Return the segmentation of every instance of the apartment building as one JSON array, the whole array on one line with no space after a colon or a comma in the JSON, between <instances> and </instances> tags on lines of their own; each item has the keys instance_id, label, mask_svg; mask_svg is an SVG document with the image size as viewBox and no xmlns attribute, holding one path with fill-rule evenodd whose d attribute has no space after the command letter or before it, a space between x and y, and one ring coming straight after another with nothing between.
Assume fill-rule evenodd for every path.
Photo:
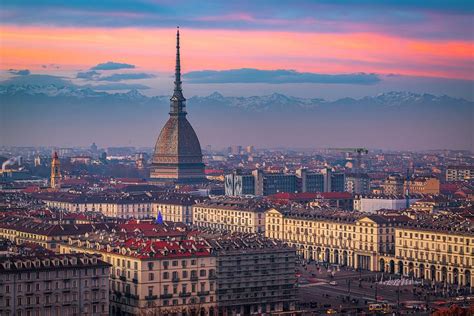
<instances>
[{"instance_id":1,"label":"apartment building","mask_svg":"<svg viewBox=\"0 0 474 316\"><path fill-rule=\"evenodd\" d=\"M132 218L138 219L157 218L160 213L162 218L166 221L181 222L187 224L191 224L192 218L192 205L203 199L186 194L180 194L164 192L158 192L138 194L102 195L79 195L68 193L56 193L38 194L35 196L45 202L47 206L71 212L99 212L108 217L121 218L127 219Z\"/></svg>"},{"instance_id":2,"label":"apartment building","mask_svg":"<svg viewBox=\"0 0 474 316\"><path fill-rule=\"evenodd\" d=\"M114 227L114 224L99 223L93 224L54 224L44 223L33 219L27 218L7 217L0 220L0 237L8 239L18 244L25 243L35 243L49 250L58 251L58 246L61 242L65 242L71 237L75 237L83 235L86 233L101 229L110 229Z\"/></svg>"},{"instance_id":3,"label":"apartment building","mask_svg":"<svg viewBox=\"0 0 474 316\"><path fill-rule=\"evenodd\" d=\"M0 315L22 316L45 315L59 316L68 315L77 315L104 316L109 315L109 284L108 280L110 265L101 260L95 255L78 254L60 255L55 254L31 257L23 256L4 257L0 258Z\"/></svg>"},{"instance_id":4,"label":"apartment building","mask_svg":"<svg viewBox=\"0 0 474 316\"><path fill-rule=\"evenodd\" d=\"M448 166L446 169L446 181L448 182L463 181L469 181L474 178L474 166L470 165L472 166Z\"/></svg>"},{"instance_id":5,"label":"apartment building","mask_svg":"<svg viewBox=\"0 0 474 316\"><path fill-rule=\"evenodd\" d=\"M220 198L212 199L193 205L193 224L197 227L213 228L223 231L234 232L257 233L263 233L265 228L265 212L269 207L265 201L258 199L232 198Z\"/></svg>"},{"instance_id":6,"label":"apartment building","mask_svg":"<svg viewBox=\"0 0 474 316\"><path fill-rule=\"evenodd\" d=\"M61 246L61 253L78 253L101 254L104 261L112 265L110 272L110 308L113 315L167 314L206 315L216 315L216 259L211 253L207 244L203 241L188 240L172 241L160 241L137 238L125 239L121 236L108 233L98 233L79 238L71 238L67 244Z\"/></svg>"},{"instance_id":7,"label":"apartment building","mask_svg":"<svg viewBox=\"0 0 474 316\"><path fill-rule=\"evenodd\" d=\"M452 222L437 223L433 222L428 224L422 223L416 226L400 227L395 228L396 243L395 248L395 255L388 257L380 258L380 271L401 274L405 276L418 278L457 285L461 286L472 287L474 280L473 276L474 256L474 236L471 224L456 224Z\"/></svg>"},{"instance_id":8,"label":"apartment building","mask_svg":"<svg viewBox=\"0 0 474 316\"><path fill-rule=\"evenodd\" d=\"M271 240L261 236L244 234L236 235L224 235L220 234L208 238L210 244L216 257L217 263L217 296L219 315L244 315L287 312L295 310L296 296L296 278L295 274L296 264L296 251L279 241Z\"/></svg>"},{"instance_id":9,"label":"apartment building","mask_svg":"<svg viewBox=\"0 0 474 316\"><path fill-rule=\"evenodd\" d=\"M266 221L265 236L283 241L296 248L305 259L374 271L378 270L378 259L381 255L395 253L395 227L409 220L406 216L384 216L373 214L365 214L348 212L327 208L271 208L266 213Z\"/></svg>"}]
</instances>

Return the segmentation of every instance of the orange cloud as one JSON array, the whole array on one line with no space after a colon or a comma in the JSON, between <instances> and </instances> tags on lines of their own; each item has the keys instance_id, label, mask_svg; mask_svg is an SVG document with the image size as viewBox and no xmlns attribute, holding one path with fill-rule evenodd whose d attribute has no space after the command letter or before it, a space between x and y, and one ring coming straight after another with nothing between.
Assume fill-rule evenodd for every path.
<instances>
[{"instance_id":1,"label":"orange cloud","mask_svg":"<svg viewBox=\"0 0 474 316\"><path fill-rule=\"evenodd\" d=\"M342 34L251 31L182 29L182 43L183 71L209 69L219 70L244 67L263 69L294 69L300 71L331 73L370 72L468 79L474 79L473 41L429 40L410 39L374 33L362 33ZM61 64L63 69L83 69L110 60L130 63L151 71L172 71L174 64L175 29L111 28L89 28L25 27L2 25L0 29L0 62L2 68L17 68L40 69L41 65L50 63Z\"/></svg>"}]
</instances>

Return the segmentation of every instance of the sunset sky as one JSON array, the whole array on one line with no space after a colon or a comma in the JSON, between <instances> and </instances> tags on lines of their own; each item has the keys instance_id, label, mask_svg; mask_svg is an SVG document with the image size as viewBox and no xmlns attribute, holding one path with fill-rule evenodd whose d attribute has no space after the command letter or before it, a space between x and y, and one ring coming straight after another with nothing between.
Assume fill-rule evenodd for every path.
<instances>
[{"instance_id":1,"label":"sunset sky","mask_svg":"<svg viewBox=\"0 0 474 316\"><path fill-rule=\"evenodd\" d=\"M0 4L0 48L1 76L3 80L19 77L24 82L52 78L32 75L55 75L82 86L88 84L106 90L137 87L147 94L167 94L171 85L169 79L174 67L175 28L178 24L182 31L182 62L188 94L207 94L216 90L232 95L269 93L276 91L294 95L331 98L366 95L391 90L411 90L473 99L474 61L473 17L474 5L472 1L196 1L133 1L129 0L73 1L46 0L42 1L15 1L3 0ZM302 82L309 87L310 92L295 91L294 86ZM112 65L107 69L93 68L100 64ZM295 70L288 73L271 70ZM346 96L341 93L341 86L345 87ZM255 71L242 71L245 67Z\"/></svg>"}]
</instances>

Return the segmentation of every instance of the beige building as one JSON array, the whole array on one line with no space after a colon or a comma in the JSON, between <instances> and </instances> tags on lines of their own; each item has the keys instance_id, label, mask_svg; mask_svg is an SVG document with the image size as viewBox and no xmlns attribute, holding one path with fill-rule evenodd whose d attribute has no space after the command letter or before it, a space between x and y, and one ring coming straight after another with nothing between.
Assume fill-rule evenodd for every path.
<instances>
[{"instance_id":1,"label":"beige building","mask_svg":"<svg viewBox=\"0 0 474 316\"><path fill-rule=\"evenodd\" d=\"M67 241L69 237L76 237L95 230L111 228L113 224L95 223L97 224L52 224L39 222L32 219L22 219L11 217L0 220L0 237L8 239L18 244L27 243L32 243L37 244L49 250L58 251L58 245L62 242Z\"/></svg>"},{"instance_id":2,"label":"beige building","mask_svg":"<svg viewBox=\"0 0 474 316\"><path fill-rule=\"evenodd\" d=\"M177 241L157 241L138 239L123 240L120 236L107 234L91 234L82 238L70 239L69 243L61 246L61 253L80 253L101 254L104 261L112 264L110 279L111 295L110 299L111 311L112 315L137 315L149 313L159 313L163 314L186 313L190 315L216 315L216 259L211 253L207 244L203 242L189 240Z\"/></svg>"},{"instance_id":3,"label":"beige building","mask_svg":"<svg viewBox=\"0 0 474 316\"><path fill-rule=\"evenodd\" d=\"M298 253L306 259L374 271L378 270L378 258L386 254L393 254L395 249L395 233L394 228L408 219L403 216L390 217L372 214L368 215L329 209L280 209L272 208L266 212L266 221L265 236L281 240L297 248Z\"/></svg>"},{"instance_id":4,"label":"beige building","mask_svg":"<svg viewBox=\"0 0 474 316\"><path fill-rule=\"evenodd\" d=\"M474 166L448 166L446 170L446 180L447 182L458 181L468 181L474 178Z\"/></svg>"},{"instance_id":5,"label":"beige building","mask_svg":"<svg viewBox=\"0 0 474 316\"><path fill-rule=\"evenodd\" d=\"M46 255L39 257L29 257L21 256L0 258L0 315L30 316L35 315L49 315L54 316L77 315L104 316L109 315L109 284L108 279L110 265L98 259L98 256L81 254L75 255Z\"/></svg>"},{"instance_id":6,"label":"beige building","mask_svg":"<svg viewBox=\"0 0 474 316\"><path fill-rule=\"evenodd\" d=\"M180 194L162 194L160 193L153 196L153 200L151 205L153 214L156 218L160 213L164 221L179 222L187 224L192 224L193 217L192 216L193 205L202 200L202 198L194 197L190 195Z\"/></svg>"},{"instance_id":7,"label":"beige building","mask_svg":"<svg viewBox=\"0 0 474 316\"><path fill-rule=\"evenodd\" d=\"M217 229L223 231L253 233L263 233L265 229L265 212L268 208L267 204L259 200L239 198L226 198L222 199L212 199L193 205L193 224L199 227L203 227Z\"/></svg>"},{"instance_id":8,"label":"beige building","mask_svg":"<svg viewBox=\"0 0 474 316\"><path fill-rule=\"evenodd\" d=\"M67 193L49 193L47 194L38 194L35 196L45 202L48 207L55 208L71 212L99 212L108 217L125 218L136 218L138 219L156 217L152 210L151 196L145 194L137 195L129 195L129 194L109 196L101 195L96 196L92 195L91 196Z\"/></svg>"},{"instance_id":9,"label":"beige building","mask_svg":"<svg viewBox=\"0 0 474 316\"><path fill-rule=\"evenodd\" d=\"M35 196L44 201L47 206L71 212L99 212L108 217L144 219L147 218L156 218L160 212L164 221L181 222L187 224L191 224L192 220L192 207L200 198L185 194L158 193L147 193L136 195L127 194L107 196L108 195L93 195L89 196L66 193L55 193L39 194Z\"/></svg>"},{"instance_id":10,"label":"beige building","mask_svg":"<svg viewBox=\"0 0 474 316\"><path fill-rule=\"evenodd\" d=\"M457 285L472 287L474 280L472 273L474 262L474 235L471 229L454 228L444 227L431 227L427 226L423 227L399 227L395 228L396 243L394 256L383 258L380 259L379 270L394 273L402 274L409 277L413 277Z\"/></svg>"},{"instance_id":11,"label":"beige building","mask_svg":"<svg viewBox=\"0 0 474 316\"><path fill-rule=\"evenodd\" d=\"M394 196L401 195L405 194L404 189L404 180L401 175L396 174L398 175L391 175L386 179L384 181L382 185L381 185L383 189L383 193L386 195L390 195Z\"/></svg>"}]
</instances>

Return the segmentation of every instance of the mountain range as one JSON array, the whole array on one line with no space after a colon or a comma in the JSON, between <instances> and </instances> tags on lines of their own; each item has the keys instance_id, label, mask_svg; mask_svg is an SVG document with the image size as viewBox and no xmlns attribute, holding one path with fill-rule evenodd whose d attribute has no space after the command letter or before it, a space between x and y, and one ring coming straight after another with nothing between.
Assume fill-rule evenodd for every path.
<instances>
[{"instance_id":1,"label":"mountain range","mask_svg":"<svg viewBox=\"0 0 474 316\"><path fill-rule=\"evenodd\" d=\"M400 149L457 148L473 148L473 102L444 95L440 96L407 92L389 92L357 99L347 98L331 101L318 98L301 98L275 93L263 96L240 97L226 96L215 92L208 96L194 96L187 99L187 106L190 120L197 132L202 144L225 146L231 144L253 144L259 146L290 146L294 147L359 146ZM46 85L0 85L1 134L0 145L20 144L71 145L89 144L94 141L105 146L114 145L151 146L168 116L169 96L145 96L137 90L131 90L125 93L111 93L95 91L92 87L50 84Z\"/></svg>"}]
</instances>

